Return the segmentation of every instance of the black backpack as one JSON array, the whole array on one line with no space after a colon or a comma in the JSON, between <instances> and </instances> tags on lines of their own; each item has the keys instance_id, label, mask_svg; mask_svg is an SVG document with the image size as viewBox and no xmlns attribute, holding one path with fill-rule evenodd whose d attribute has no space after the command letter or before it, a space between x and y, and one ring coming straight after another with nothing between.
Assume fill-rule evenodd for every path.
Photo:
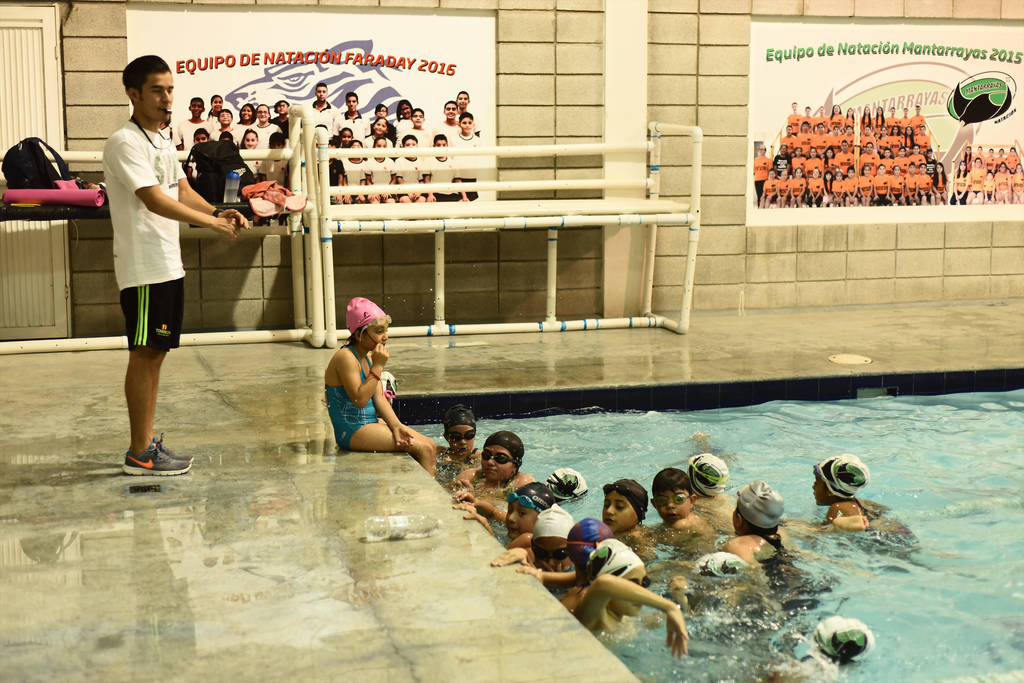
<instances>
[{"instance_id":1,"label":"black backpack","mask_svg":"<svg viewBox=\"0 0 1024 683\"><path fill-rule=\"evenodd\" d=\"M56 151L39 137L28 137L6 151L2 164L2 171L10 189L50 189L54 187L53 182L57 180L71 180L72 178L66 163ZM53 158L53 162L45 155L44 148L49 151Z\"/></svg>"},{"instance_id":2,"label":"black backpack","mask_svg":"<svg viewBox=\"0 0 1024 683\"><path fill-rule=\"evenodd\" d=\"M243 187L256 183L256 178L241 156L236 146L231 142L224 140L196 144L192 147L185 164L194 164L195 173L188 183L210 204L222 203L227 174L234 170L240 171L239 192Z\"/></svg>"}]
</instances>

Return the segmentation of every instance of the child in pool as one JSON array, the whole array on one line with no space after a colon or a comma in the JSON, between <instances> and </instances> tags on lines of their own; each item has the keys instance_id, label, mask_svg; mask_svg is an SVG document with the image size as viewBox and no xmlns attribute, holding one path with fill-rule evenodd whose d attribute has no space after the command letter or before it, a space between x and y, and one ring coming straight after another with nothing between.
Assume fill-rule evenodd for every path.
<instances>
[{"instance_id":1,"label":"child in pool","mask_svg":"<svg viewBox=\"0 0 1024 683\"><path fill-rule=\"evenodd\" d=\"M903 544L916 541L913 532L902 523L885 515L888 509L883 505L856 497L857 493L871 482L869 468L856 456L851 454L843 454L825 460L814 466L815 481L813 487L816 504L830 507L821 526L844 531L860 531L871 530L888 535L889 540Z\"/></svg>"},{"instance_id":2,"label":"child in pool","mask_svg":"<svg viewBox=\"0 0 1024 683\"><path fill-rule=\"evenodd\" d=\"M457 468L456 474L471 467L479 466L481 450L475 448L476 424L475 415L470 408L460 403L452 406L445 412L443 419L444 432L443 436L448 443L448 448L439 446L438 451L439 462L452 464Z\"/></svg>"},{"instance_id":3,"label":"child in pool","mask_svg":"<svg viewBox=\"0 0 1024 683\"><path fill-rule=\"evenodd\" d=\"M588 492L588 486L582 474L571 468L558 468L545 481L557 500L561 502L579 500Z\"/></svg>"},{"instance_id":4,"label":"child in pool","mask_svg":"<svg viewBox=\"0 0 1024 683\"><path fill-rule=\"evenodd\" d=\"M645 489L637 482L631 479L620 479L603 487L605 497L603 506L602 521L610 527L617 537L630 536L639 536L643 532L641 525L648 510L648 495Z\"/></svg>"},{"instance_id":5,"label":"child in pool","mask_svg":"<svg viewBox=\"0 0 1024 683\"><path fill-rule=\"evenodd\" d=\"M436 444L429 438L404 425L398 418L384 394L380 373L390 358L386 349L387 331L391 318L374 303L364 298L353 298L347 306L346 321L351 334L347 343L334 354L325 372L325 393L330 416L339 448L346 450L408 453L433 475L435 471Z\"/></svg>"},{"instance_id":6,"label":"child in pool","mask_svg":"<svg viewBox=\"0 0 1024 683\"><path fill-rule=\"evenodd\" d=\"M693 510L698 497L694 491L687 473L676 468L664 468L654 478L652 484L652 502L663 522L658 535L661 541L686 548L691 554L700 554L708 552L712 549L716 534L707 521Z\"/></svg>"},{"instance_id":7,"label":"child in pool","mask_svg":"<svg viewBox=\"0 0 1024 683\"><path fill-rule=\"evenodd\" d=\"M710 453L702 453L689 459L687 474L693 490L698 496L695 507L699 513L706 516L714 529L720 533L731 533L733 529L732 520L733 505L725 494L725 490L729 476L729 469L725 462L717 456Z\"/></svg>"},{"instance_id":8,"label":"child in pool","mask_svg":"<svg viewBox=\"0 0 1024 683\"><path fill-rule=\"evenodd\" d=\"M573 567L568 548L568 535L574 524L572 515L556 504L539 513L533 531L533 536L529 548L515 547L507 550L491 562L491 566L498 567L519 563L535 568L539 571L573 575Z\"/></svg>"},{"instance_id":9,"label":"child in pool","mask_svg":"<svg viewBox=\"0 0 1024 683\"><path fill-rule=\"evenodd\" d=\"M765 482L758 480L744 486L738 491L736 507L733 513L733 522L736 536L725 543L723 550L737 556L749 564L760 563L783 551L783 542L778 529L784 510L784 499Z\"/></svg>"},{"instance_id":10,"label":"child in pool","mask_svg":"<svg viewBox=\"0 0 1024 683\"><path fill-rule=\"evenodd\" d=\"M574 586L584 586L587 582L586 565L590 555L601 541L613 538L613 532L607 525L593 518L585 518L572 526L567 535L566 548L574 569L572 572L549 571L536 567L524 566L517 568L517 572L529 574L535 577L546 587L550 589L567 588Z\"/></svg>"},{"instance_id":11,"label":"child in pool","mask_svg":"<svg viewBox=\"0 0 1024 683\"><path fill-rule=\"evenodd\" d=\"M561 601L582 624L592 631L611 630L620 624L625 616L637 616L645 605L661 610L666 616L667 645L675 656L680 657L688 652L688 636L681 609L679 605L648 590L645 584L649 583L643 561L622 542L616 539L608 539L600 543L589 557L586 569L589 585L572 588Z\"/></svg>"},{"instance_id":12,"label":"child in pool","mask_svg":"<svg viewBox=\"0 0 1024 683\"><path fill-rule=\"evenodd\" d=\"M534 482L522 486L507 495L507 510L503 511L489 502L482 500L475 503L461 502L452 507L469 512L463 519L476 519L493 535L495 535L487 519L493 519L506 525L510 542L506 545L506 549L519 548L530 548L534 529L539 513L554 505L554 497L545 484Z\"/></svg>"},{"instance_id":13,"label":"child in pool","mask_svg":"<svg viewBox=\"0 0 1024 683\"><path fill-rule=\"evenodd\" d=\"M466 489L470 488L487 493L499 493L498 499L503 498L506 493L533 481L533 476L520 472L524 454L524 449L521 439L510 431L500 431L488 436L481 453L481 467L464 470L455 480L456 485ZM458 500L471 503L475 502L473 494L463 490L455 495Z\"/></svg>"}]
</instances>

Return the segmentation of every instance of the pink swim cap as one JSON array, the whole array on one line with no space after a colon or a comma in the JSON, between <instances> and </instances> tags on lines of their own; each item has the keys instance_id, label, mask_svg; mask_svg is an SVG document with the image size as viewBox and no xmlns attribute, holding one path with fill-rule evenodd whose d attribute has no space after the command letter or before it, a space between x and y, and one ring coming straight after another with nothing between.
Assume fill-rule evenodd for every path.
<instances>
[{"instance_id":1,"label":"pink swim cap","mask_svg":"<svg viewBox=\"0 0 1024 683\"><path fill-rule=\"evenodd\" d=\"M347 327L353 334L360 328L368 324L377 319L386 317L386 313L377 305L373 302L365 298L359 297L351 299L347 306L346 319Z\"/></svg>"}]
</instances>

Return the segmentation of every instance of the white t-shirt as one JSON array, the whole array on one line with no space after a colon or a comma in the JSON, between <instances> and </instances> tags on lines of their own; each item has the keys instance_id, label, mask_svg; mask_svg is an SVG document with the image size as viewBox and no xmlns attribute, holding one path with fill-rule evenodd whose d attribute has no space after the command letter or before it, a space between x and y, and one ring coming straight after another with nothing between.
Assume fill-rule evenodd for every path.
<instances>
[{"instance_id":1,"label":"white t-shirt","mask_svg":"<svg viewBox=\"0 0 1024 683\"><path fill-rule=\"evenodd\" d=\"M258 139L257 149L269 149L269 139L272 134L282 132L280 128L275 124L268 124L267 126L262 128L257 125L252 126L251 129L256 132Z\"/></svg>"},{"instance_id":2,"label":"white t-shirt","mask_svg":"<svg viewBox=\"0 0 1024 683\"><path fill-rule=\"evenodd\" d=\"M349 128L353 134L353 139L362 141L368 134L368 126L365 118L347 119L344 117L344 113L338 113L333 122L332 135L340 135L342 128Z\"/></svg>"},{"instance_id":3,"label":"white t-shirt","mask_svg":"<svg viewBox=\"0 0 1024 683\"><path fill-rule=\"evenodd\" d=\"M348 186L360 186L365 178L365 170L366 162L364 161L357 163L349 159L345 159L343 164L345 184Z\"/></svg>"},{"instance_id":4,"label":"white t-shirt","mask_svg":"<svg viewBox=\"0 0 1024 683\"><path fill-rule=\"evenodd\" d=\"M403 138L408 135L412 135L416 137L418 147L433 147L433 136L432 132L426 129L418 130L410 128L403 134Z\"/></svg>"},{"instance_id":5,"label":"white t-shirt","mask_svg":"<svg viewBox=\"0 0 1024 683\"><path fill-rule=\"evenodd\" d=\"M263 173L268 181L272 180L277 182L283 187L288 187L288 179L289 161L283 159L279 160L265 160L260 162L258 172L254 168L254 172ZM250 165L254 162L249 161Z\"/></svg>"},{"instance_id":6,"label":"white t-shirt","mask_svg":"<svg viewBox=\"0 0 1024 683\"><path fill-rule=\"evenodd\" d=\"M129 121L111 135L104 146L103 166L114 236L113 246L115 275L119 289L169 281L185 277L181 256L178 222L152 213L134 193L138 189L157 185L169 197L178 200L178 182L185 177L177 158L172 141L149 131L144 132L133 122Z\"/></svg>"},{"instance_id":7,"label":"white t-shirt","mask_svg":"<svg viewBox=\"0 0 1024 683\"><path fill-rule=\"evenodd\" d=\"M458 160L453 157L449 157L442 161L432 157L429 161L429 167L423 170L431 173L431 183L452 183L456 177L461 177ZM453 192L446 192L447 195Z\"/></svg>"},{"instance_id":8,"label":"white t-shirt","mask_svg":"<svg viewBox=\"0 0 1024 683\"><path fill-rule=\"evenodd\" d=\"M404 184L412 184L419 183L422 175L421 166L422 165L419 159L412 161L405 157L400 157L394 160L393 171L396 176L401 179Z\"/></svg>"},{"instance_id":9,"label":"white t-shirt","mask_svg":"<svg viewBox=\"0 0 1024 683\"><path fill-rule=\"evenodd\" d=\"M458 163L462 173L460 177L470 179L476 179L479 175L481 171L481 164L480 157L472 156L459 156ZM449 146L454 147L480 147L480 139L474 135L469 139L464 138L460 135L456 136L454 141L449 140Z\"/></svg>"},{"instance_id":10,"label":"white t-shirt","mask_svg":"<svg viewBox=\"0 0 1024 683\"><path fill-rule=\"evenodd\" d=\"M315 125L321 125L325 126L329 134L333 135L334 127L334 119L337 111L328 102L323 110L318 110L310 103L310 117Z\"/></svg>"},{"instance_id":11,"label":"white t-shirt","mask_svg":"<svg viewBox=\"0 0 1024 683\"><path fill-rule=\"evenodd\" d=\"M457 124L453 126L449 126L443 122L442 124L435 128L432 135L444 134L450 146L454 145L454 140L460 136L460 128Z\"/></svg>"},{"instance_id":12,"label":"white t-shirt","mask_svg":"<svg viewBox=\"0 0 1024 683\"><path fill-rule=\"evenodd\" d=\"M209 135L211 124L205 120L198 123L193 123L189 120L185 120L178 124L176 131L175 145L182 144L185 151L190 150L194 143L194 137L195 131L201 128L205 129Z\"/></svg>"},{"instance_id":13,"label":"white t-shirt","mask_svg":"<svg viewBox=\"0 0 1024 683\"><path fill-rule=\"evenodd\" d=\"M370 176L371 184L382 185L390 184L393 171L393 167L392 160L385 158L381 162L374 158L369 158L363 164L365 173Z\"/></svg>"}]
</instances>

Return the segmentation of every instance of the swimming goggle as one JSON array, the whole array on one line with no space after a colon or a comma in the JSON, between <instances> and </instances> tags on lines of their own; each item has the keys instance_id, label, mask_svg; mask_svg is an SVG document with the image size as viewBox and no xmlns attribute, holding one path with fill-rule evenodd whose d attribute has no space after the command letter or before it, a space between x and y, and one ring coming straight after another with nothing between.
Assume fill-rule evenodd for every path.
<instances>
[{"instance_id":1,"label":"swimming goggle","mask_svg":"<svg viewBox=\"0 0 1024 683\"><path fill-rule=\"evenodd\" d=\"M563 561L569 557L568 548L564 547L549 551L534 544L531 546L536 560L543 561L548 560Z\"/></svg>"},{"instance_id":2,"label":"swimming goggle","mask_svg":"<svg viewBox=\"0 0 1024 683\"><path fill-rule=\"evenodd\" d=\"M645 575L642 579L638 579L632 578L627 580L636 584L644 588L648 588L650 586L651 582L650 578Z\"/></svg>"},{"instance_id":3,"label":"swimming goggle","mask_svg":"<svg viewBox=\"0 0 1024 683\"><path fill-rule=\"evenodd\" d=\"M481 460L485 461L493 459L496 464L501 465L506 464L513 461L512 457L503 453L497 453L485 450L481 453Z\"/></svg>"},{"instance_id":4,"label":"swimming goggle","mask_svg":"<svg viewBox=\"0 0 1024 683\"><path fill-rule=\"evenodd\" d=\"M651 500L656 507L661 507L667 505L669 501L669 496L660 495L655 497ZM689 500L689 496L684 494L675 494L670 501L677 505L681 505Z\"/></svg>"},{"instance_id":5,"label":"swimming goggle","mask_svg":"<svg viewBox=\"0 0 1024 683\"><path fill-rule=\"evenodd\" d=\"M510 492L507 496L507 502L511 504L513 502L518 502L521 506L528 507L539 512L547 508L544 507L540 507L538 503L531 497Z\"/></svg>"},{"instance_id":6,"label":"swimming goggle","mask_svg":"<svg viewBox=\"0 0 1024 683\"><path fill-rule=\"evenodd\" d=\"M448 431L444 433L444 437L449 441L471 441L475 439L476 433L475 429L464 433L453 431Z\"/></svg>"}]
</instances>

